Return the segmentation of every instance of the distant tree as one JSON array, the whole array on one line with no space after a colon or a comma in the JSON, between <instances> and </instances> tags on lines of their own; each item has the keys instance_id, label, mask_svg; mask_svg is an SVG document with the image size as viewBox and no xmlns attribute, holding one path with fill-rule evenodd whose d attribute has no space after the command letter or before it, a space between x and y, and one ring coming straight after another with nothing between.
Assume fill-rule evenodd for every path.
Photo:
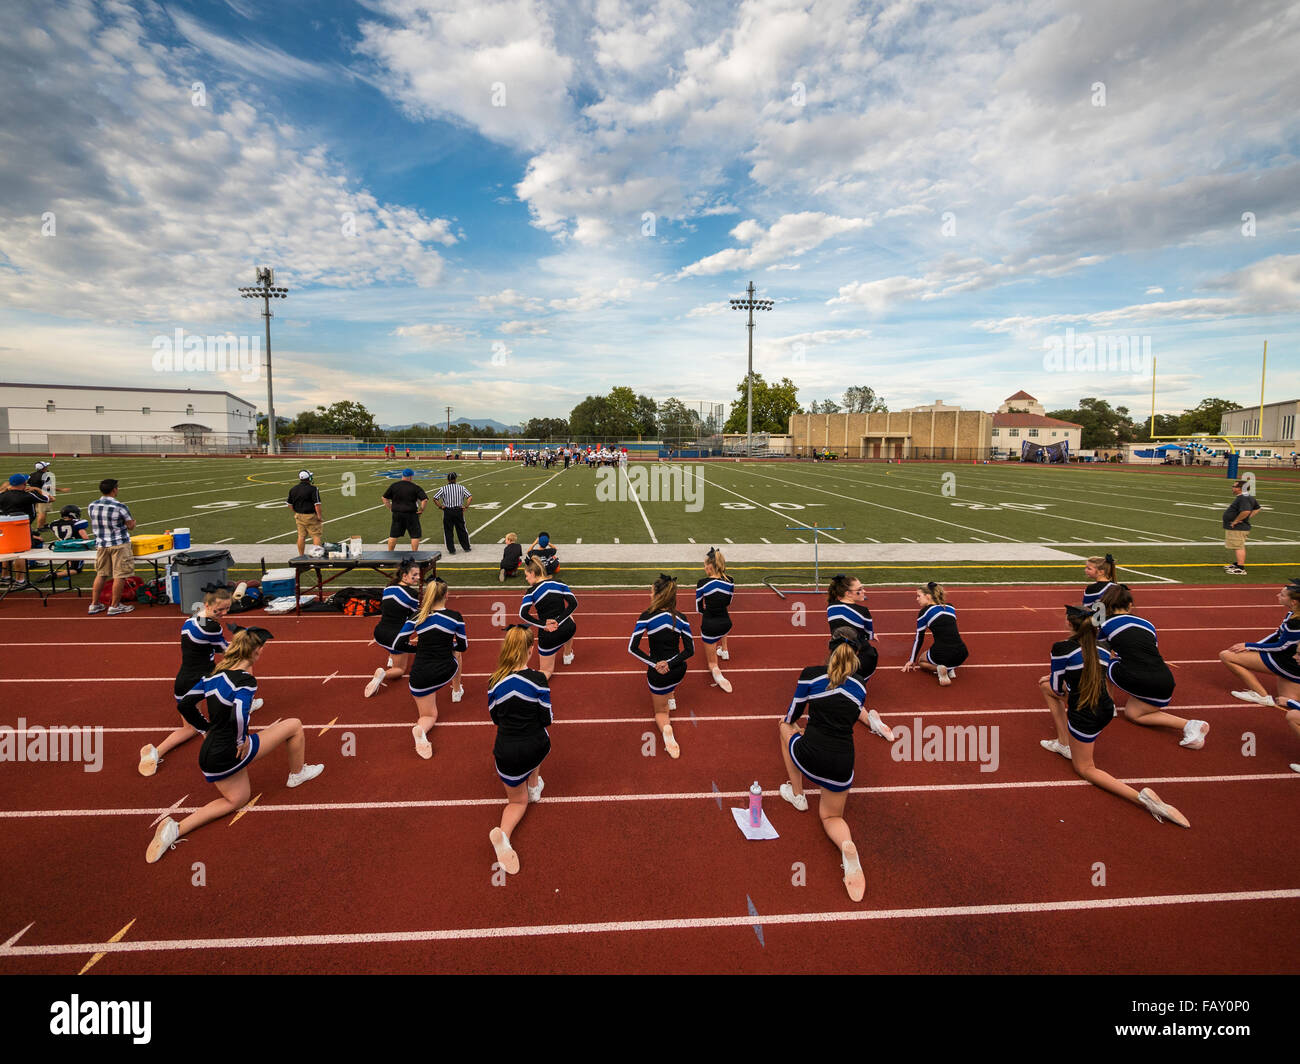
<instances>
[{"instance_id":1,"label":"distant tree","mask_svg":"<svg viewBox=\"0 0 1300 1064\"><path fill-rule=\"evenodd\" d=\"M569 422L563 419L553 418L532 418L525 422L521 430L521 435L527 439L554 440L567 439L570 431Z\"/></svg>"},{"instance_id":2,"label":"distant tree","mask_svg":"<svg viewBox=\"0 0 1300 1064\"><path fill-rule=\"evenodd\" d=\"M1175 436L1180 434L1179 427L1180 415L1172 415L1156 414L1155 419L1155 425L1154 436ZM1146 419L1138 425L1135 435L1135 442L1152 442L1153 434L1150 419Z\"/></svg>"},{"instance_id":3,"label":"distant tree","mask_svg":"<svg viewBox=\"0 0 1300 1064\"><path fill-rule=\"evenodd\" d=\"M761 375L755 373L752 386L754 403L753 426L754 432L788 433L790 416L801 409L797 399L797 385L787 377L778 384L768 384ZM724 431L730 433L746 432L746 380L742 379L737 388L738 396L737 402L733 404Z\"/></svg>"},{"instance_id":4,"label":"distant tree","mask_svg":"<svg viewBox=\"0 0 1300 1064\"><path fill-rule=\"evenodd\" d=\"M609 402L606 396L589 396L573 408L568 419L571 433L576 437L602 436L606 434L606 428L610 422Z\"/></svg>"},{"instance_id":5,"label":"distant tree","mask_svg":"<svg viewBox=\"0 0 1300 1064\"><path fill-rule=\"evenodd\" d=\"M658 411L658 433L663 438L699 437L702 430L702 420L698 411L687 407L679 399L671 398L659 404Z\"/></svg>"},{"instance_id":6,"label":"distant tree","mask_svg":"<svg viewBox=\"0 0 1300 1064\"><path fill-rule=\"evenodd\" d=\"M294 434L293 419L277 415L276 419L277 425L277 438L281 439ZM256 431L258 441L264 445L267 441L267 416L259 413L256 417Z\"/></svg>"},{"instance_id":7,"label":"distant tree","mask_svg":"<svg viewBox=\"0 0 1300 1064\"><path fill-rule=\"evenodd\" d=\"M570 411L569 429L574 436L627 437L656 434L658 407L651 397L636 394L629 386L614 387L606 396L589 396Z\"/></svg>"},{"instance_id":8,"label":"distant tree","mask_svg":"<svg viewBox=\"0 0 1300 1064\"><path fill-rule=\"evenodd\" d=\"M1127 407L1112 408L1108 402L1102 399L1091 397L1080 400L1078 409L1050 411L1047 416L1079 424L1082 428L1080 445L1082 449L1114 447L1137 440L1139 430L1130 417Z\"/></svg>"},{"instance_id":9,"label":"distant tree","mask_svg":"<svg viewBox=\"0 0 1300 1064\"><path fill-rule=\"evenodd\" d=\"M809 408L809 413L814 414L830 414L842 412L840 405L833 400L829 398L820 402L814 401Z\"/></svg>"},{"instance_id":10,"label":"distant tree","mask_svg":"<svg viewBox=\"0 0 1300 1064\"><path fill-rule=\"evenodd\" d=\"M850 386L843 395L843 406L845 411L849 413L864 413L887 412L888 406L884 399L876 394L873 388L866 386ZM824 410L821 412L838 412Z\"/></svg>"},{"instance_id":11,"label":"distant tree","mask_svg":"<svg viewBox=\"0 0 1300 1064\"><path fill-rule=\"evenodd\" d=\"M294 419L292 431L296 434L351 435L361 437L373 437L382 435L373 416L362 404L352 401L339 401L327 407L318 405L314 411L303 412Z\"/></svg>"},{"instance_id":12,"label":"distant tree","mask_svg":"<svg viewBox=\"0 0 1300 1064\"><path fill-rule=\"evenodd\" d=\"M1216 434L1221 431L1223 415L1230 411L1241 409L1240 404L1221 398L1205 398L1196 407L1185 411L1179 420L1179 432L1185 434L1207 433Z\"/></svg>"}]
</instances>

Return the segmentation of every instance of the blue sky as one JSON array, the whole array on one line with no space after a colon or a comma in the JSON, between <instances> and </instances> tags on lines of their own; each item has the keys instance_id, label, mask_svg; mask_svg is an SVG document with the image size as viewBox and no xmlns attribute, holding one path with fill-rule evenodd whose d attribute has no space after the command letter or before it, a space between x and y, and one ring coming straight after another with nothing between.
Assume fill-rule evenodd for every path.
<instances>
[{"instance_id":1,"label":"blue sky","mask_svg":"<svg viewBox=\"0 0 1300 1064\"><path fill-rule=\"evenodd\" d=\"M756 370L795 379L805 404L869 383L896 408L939 400L988 410L1022 387L1054 409L1094 394L1148 413L1151 368L1139 360L1109 372L1049 372L1043 360L1054 338L1147 337L1160 366L1160 408L1177 410L1211 394L1256 401L1260 350L1269 339L1271 400L1300 396L1300 117L1300 21L1286 3L824 3L589 2L369 0L364 3L70 3L7 3L0 11L0 92L19 102L0 122L0 372L9 380L226 388L262 404L265 385L219 374L158 375L152 364L155 336L261 333L254 306L234 292L264 263L292 290L273 323L278 413L348 398L364 401L382 422L495 417L563 416L583 397L623 383L654 396L731 402L744 371L745 329L725 303L751 280L777 305L756 331Z\"/></svg>"}]
</instances>

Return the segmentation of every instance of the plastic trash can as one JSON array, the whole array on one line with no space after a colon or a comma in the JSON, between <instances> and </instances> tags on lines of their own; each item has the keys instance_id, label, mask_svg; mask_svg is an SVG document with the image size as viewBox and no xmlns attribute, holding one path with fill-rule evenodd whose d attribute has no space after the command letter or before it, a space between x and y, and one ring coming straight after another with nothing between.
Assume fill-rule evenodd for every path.
<instances>
[{"instance_id":1,"label":"plastic trash can","mask_svg":"<svg viewBox=\"0 0 1300 1064\"><path fill-rule=\"evenodd\" d=\"M171 571L173 578L170 586L177 590L175 600L183 614L190 615L196 602L201 603L204 597L203 586L211 584L226 584L228 571L233 562L233 558L229 551L223 550L186 551L175 555L171 558Z\"/></svg>"}]
</instances>

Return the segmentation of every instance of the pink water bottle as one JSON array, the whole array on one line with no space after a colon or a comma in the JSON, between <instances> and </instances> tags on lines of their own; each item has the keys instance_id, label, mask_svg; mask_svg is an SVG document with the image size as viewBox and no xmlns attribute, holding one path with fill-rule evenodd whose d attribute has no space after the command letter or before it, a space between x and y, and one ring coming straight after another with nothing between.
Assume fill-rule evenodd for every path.
<instances>
[{"instance_id":1,"label":"pink water bottle","mask_svg":"<svg viewBox=\"0 0 1300 1064\"><path fill-rule=\"evenodd\" d=\"M756 780L750 788L749 809L749 818L751 827L756 828L760 827L762 822L762 788Z\"/></svg>"}]
</instances>

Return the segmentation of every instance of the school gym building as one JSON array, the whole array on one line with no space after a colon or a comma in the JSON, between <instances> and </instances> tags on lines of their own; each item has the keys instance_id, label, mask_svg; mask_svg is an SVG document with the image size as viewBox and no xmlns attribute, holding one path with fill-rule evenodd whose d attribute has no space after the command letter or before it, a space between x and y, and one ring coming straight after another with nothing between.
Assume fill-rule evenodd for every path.
<instances>
[{"instance_id":1,"label":"school gym building","mask_svg":"<svg viewBox=\"0 0 1300 1064\"><path fill-rule=\"evenodd\" d=\"M181 389L140 389L49 384L0 383L0 452L50 454L167 453L236 453L258 450L255 405L228 392Z\"/></svg>"},{"instance_id":2,"label":"school gym building","mask_svg":"<svg viewBox=\"0 0 1300 1064\"><path fill-rule=\"evenodd\" d=\"M988 456L994 417L987 412L950 409L944 410L918 410L878 413L800 414L790 416L790 429L793 455L805 458L814 451L828 450L844 458L962 460Z\"/></svg>"}]
</instances>

